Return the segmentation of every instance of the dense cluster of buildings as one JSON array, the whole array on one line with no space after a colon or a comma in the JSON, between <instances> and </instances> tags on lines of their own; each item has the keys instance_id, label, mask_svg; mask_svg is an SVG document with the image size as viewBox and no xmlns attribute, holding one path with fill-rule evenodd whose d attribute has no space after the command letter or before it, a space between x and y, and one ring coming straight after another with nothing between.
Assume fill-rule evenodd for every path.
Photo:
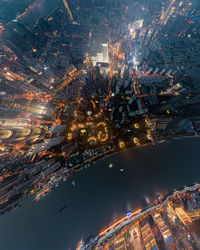
<instances>
[{"instance_id":1,"label":"dense cluster of buildings","mask_svg":"<svg viewBox=\"0 0 200 250\"><path fill-rule=\"evenodd\" d=\"M0 214L16 206L24 197L34 194L36 200L40 199L62 180L66 180L67 176L85 166L90 166L93 161L110 153L136 146L154 144L161 141L188 136L200 136L200 118L198 73L200 50L198 19L198 10L199 2L194 0L162 2L156 4L148 0L139 1L101 0L88 2L63 0L55 2L55 6L47 5L46 1L33 1L24 9L19 6L10 13L10 20L1 16L0 37L0 199ZM157 220L161 220L158 214Z\"/></svg>"},{"instance_id":2,"label":"dense cluster of buildings","mask_svg":"<svg viewBox=\"0 0 200 250\"><path fill-rule=\"evenodd\" d=\"M198 227L199 219L200 203L199 184L195 184L194 186L188 187L182 190L178 190L166 196L162 200L159 196L156 200L156 204L150 206L144 210L139 209L135 211L128 211L126 216L123 217L101 231L97 237L89 239L89 241L84 245L82 241L81 241L76 249L149 249L153 250L160 249L199 249L200 245L199 225Z\"/></svg>"}]
</instances>

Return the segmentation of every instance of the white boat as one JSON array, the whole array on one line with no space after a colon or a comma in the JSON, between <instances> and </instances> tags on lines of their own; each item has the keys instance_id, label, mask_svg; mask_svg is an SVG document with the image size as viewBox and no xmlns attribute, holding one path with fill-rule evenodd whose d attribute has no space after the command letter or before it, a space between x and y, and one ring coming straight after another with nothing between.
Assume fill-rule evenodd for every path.
<instances>
[{"instance_id":1,"label":"white boat","mask_svg":"<svg viewBox=\"0 0 200 250\"><path fill-rule=\"evenodd\" d=\"M111 162L109 165L109 168L112 168L113 166L113 164Z\"/></svg>"}]
</instances>

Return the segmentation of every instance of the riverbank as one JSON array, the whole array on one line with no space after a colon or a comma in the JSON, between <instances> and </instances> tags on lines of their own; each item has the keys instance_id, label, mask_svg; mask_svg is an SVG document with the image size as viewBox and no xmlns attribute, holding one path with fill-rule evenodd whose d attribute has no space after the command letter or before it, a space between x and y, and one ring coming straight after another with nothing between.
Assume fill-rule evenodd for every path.
<instances>
[{"instance_id":1,"label":"riverbank","mask_svg":"<svg viewBox=\"0 0 200 250\"><path fill-rule=\"evenodd\" d=\"M38 202L32 202L31 198L24 200L21 207L10 212L0 217L1 226L0 231L2 237L1 246L3 250L56 250L74 249L81 237L85 242L88 237L97 235L107 225L124 215L127 210L132 210L140 208L144 208L148 205L146 200L152 200L158 192L165 195L173 190L199 181L200 177L200 169L198 165L200 158L199 150L200 146L200 138L189 138L185 140L177 140L170 142L147 147L130 149L107 157L100 160L92 167L87 168L82 171L76 172L63 182L46 197ZM61 214L58 209L66 204L69 205ZM109 163L113 163L113 167L109 168ZM76 185L71 184L74 180ZM123 173L119 170L123 168ZM23 240L20 238L23 234Z\"/></svg>"}]
</instances>

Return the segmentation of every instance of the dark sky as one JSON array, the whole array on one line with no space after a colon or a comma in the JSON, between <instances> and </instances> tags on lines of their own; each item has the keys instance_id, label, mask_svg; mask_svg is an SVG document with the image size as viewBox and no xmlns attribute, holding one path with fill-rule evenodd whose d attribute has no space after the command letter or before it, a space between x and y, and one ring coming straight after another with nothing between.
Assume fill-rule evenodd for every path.
<instances>
[{"instance_id":1,"label":"dark sky","mask_svg":"<svg viewBox=\"0 0 200 250\"><path fill-rule=\"evenodd\" d=\"M173 142L145 148L133 149L106 158L99 161L94 165L70 177L66 182L61 184L50 193L49 196L38 202L31 202L31 199L24 201L21 208L15 210L0 217L0 249L5 250L59 250L74 249L74 244L78 242L81 237L85 239L91 235L95 236L103 227L111 222L118 217L126 213L126 209L133 209L147 205L145 201L145 196L151 199L158 192L166 192L200 180L200 170L199 166L200 158L199 150L200 146L200 139L177 140ZM62 212L57 211L65 204L68 204L68 208ZM111 161L113 164L113 168L107 167ZM76 181L76 186L72 186L72 181ZM124 168L124 172L120 172L120 168Z\"/></svg>"}]
</instances>

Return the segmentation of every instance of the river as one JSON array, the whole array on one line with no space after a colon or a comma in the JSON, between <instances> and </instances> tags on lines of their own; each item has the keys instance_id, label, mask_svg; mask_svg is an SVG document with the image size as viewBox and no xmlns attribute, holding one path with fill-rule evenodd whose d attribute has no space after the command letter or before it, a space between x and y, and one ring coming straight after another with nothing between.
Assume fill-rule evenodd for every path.
<instances>
[{"instance_id":1,"label":"river","mask_svg":"<svg viewBox=\"0 0 200 250\"><path fill-rule=\"evenodd\" d=\"M31 198L24 201L21 208L18 208L0 217L0 233L1 245L0 249L5 250L59 250L74 249L76 244L81 238L86 239L91 235L95 236L103 227L111 223L112 221L125 214L127 209L134 209L147 206L146 202L147 198L151 199L159 192L165 193L200 180L200 167L199 169L200 155L199 151L200 145L200 138L191 138L186 140L178 140L168 143L125 151L100 160L95 164L88 168L75 174L62 183L56 188L45 198L37 202L32 202ZM69 204L67 208L61 212L57 211L65 204ZM109 169L108 164L113 162L113 167ZM75 181L76 185L72 185L72 181ZM123 173L119 170L123 168Z\"/></svg>"},{"instance_id":2,"label":"river","mask_svg":"<svg viewBox=\"0 0 200 250\"><path fill-rule=\"evenodd\" d=\"M29 27L35 25L36 20L40 17L45 17L49 15L55 9L59 6L63 6L62 4L62 0L41 0L41 2L35 7L25 15L21 18L20 17L20 22L24 23L28 23Z\"/></svg>"}]
</instances>

